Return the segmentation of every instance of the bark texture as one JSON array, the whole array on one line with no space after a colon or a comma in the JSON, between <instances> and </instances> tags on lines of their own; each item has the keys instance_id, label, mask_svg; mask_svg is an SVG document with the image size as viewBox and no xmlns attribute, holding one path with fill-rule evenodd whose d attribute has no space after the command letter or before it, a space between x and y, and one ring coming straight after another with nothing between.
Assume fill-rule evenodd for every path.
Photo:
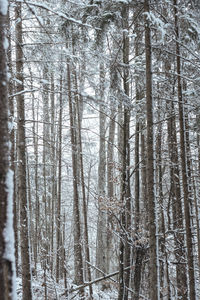
<instances>
[{"instance_id":1,"label":"bark texture","mask_svg":"<svg viewBox=\"0 0 200 300\"><path fill-rule=\"evenodd\" d=\"M157 284L158 284L157 280L158 268L157 252L156 225L156 208L154 186L154 143L153 120L153 108L152 85L152 58L151 37L151 33L149 21L148 17L146 14L145 19L145 45L146 67L146 100L147 122L147 193L148 197L149 235L149 250L150 260L149 264L150 284L150 288L149 295L151 300L156 300L159 298L158 295L159 293ZM145 0L144 5L144 9L147 14L151 11L150 10L149 5L149 1Z\"/></svg>"},{"instance_id":2,"label":"bark texture","mask_svg":"<svg viewBox=\"0 0 200 300\"><path fill-rule=\"evenodd\" d=\"M8 124L9 120L8 115L8 102L7 79L7 70L6 51L4 47L6 35L5 36L6 16L0 12L0 154L1 152L0 159L0 291L0 300L13 300L13 284L12 280L13 274L13 263L8 253L7 244L11 242L10 240L6 240L7 236L4 235L9 233L7 231L8 221L8 217L13 217L8 215L9 208L12 208L12 192L9 188L8 184L9 162L9 139Z\"/></svg>"},{"instance_id":3,"label":"bark texture","mask_svg":"<svg viewBox=\"0 0 200 300\"><path fill-rule=\"evenodd\" d=\"M106 273L107 239L107 213L105 204L106 188L106 148L105 141L106 121L105 110L104 95L105 75L104 66L102 63L100 66L100 108L99 119L100 123L99 127L100 141L99 155L98 178L98 209L99 207L98 216L97 239L96 262L96 266L101 270ZM96 272L97 278L101 275L98 271Z\"/></svg>"},{"instance_id":4,"label":"bark texture","mask_svg":"<svg viewBox=\"0 0 200 300\"><path fill-rule=\"evenodd\" d=\"M81 236L80 220L79 201L78 187L77 168L77 153L76 134L76 130L74 122L74 113L72 100L71 89L71 78L70 63L68 60L67 70L68 92L69 109L70 115L70 128L71 140L72 154L73 188L73 203L74 225L74 260L75 276L74 278L75 284L80 285L83 283L83 261L82 257ZM85 290L81 289L80 290L80 295L83 296Z\"/></svg>"},{"instance_id":5,"label":"bark texture","mask_svg":"<svg viewBox=\"0 0 200 300\"><path fill-rule=\"evenodd\" d=\"M176 42L176 59L177 75L178 73L177 80L177 89L178 97L179 115L180 137L180 148L181 158L182 176L183 186L184 206L184 210L186 230L186 234L187 256L188 264L189 286L190 290L189 292L190 300L196 300L195 282L194 267L195 267L194 262L193 246L192 235L192 222L190 212L192 211L191 196L189 189L190 189L188 180L190 180L189 175L189 170L187 164L186 147L187 147L186 143L185 120L185 116L184 111L182 89L181 70L180 47L178 42ZM179 39L179 35L178 12L177 6L179 1L174 0L174 6L175 26L176 38Z\"/></svg>"},{"instance_id":6,"label":"bark texture","mask_svg":"<svg viewBox=\"0 0 200 300\"><path fill-rule=\"evenodd\" d=\"M25 118L24 99L24 95L20 92L24 90L23 66L22 35L22 23L21 4L16 5L16 16L15 16L18 21L16 25L16 73L17 80L16 93L18 93L17 100L18 128L18 143L17 147L18 153L18 194L20 202L20 227L21 245L20 243L21 251L22 275L23 300L32 299L31 283L30 260L29 242L28 229L28 209L26 189L27 185L26 180L26 156L25 133Z\"/></svg>"}]
</instances>

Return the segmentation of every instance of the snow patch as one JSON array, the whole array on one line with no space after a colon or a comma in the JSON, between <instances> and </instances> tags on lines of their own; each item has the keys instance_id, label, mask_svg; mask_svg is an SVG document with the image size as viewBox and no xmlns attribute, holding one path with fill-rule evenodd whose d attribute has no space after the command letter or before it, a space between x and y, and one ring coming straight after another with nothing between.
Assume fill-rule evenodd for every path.
<instances>
[{"instance_id":1,"label":"snow patch","mask_svg":"<svg viewBox=\"0 0 200 300\"><path fill-rule=\"evenodd\" d=\"M146 15L147 19L150 23L152 25L156 26L156 28L160 31L161 35L161 41L160 41L163 45L164 43L164 39L166 34L167 28L170 25L167 23L165 24L160 18L156 17L154 13L152 12L145 12L144 15Z\"/></svg>"},{"instance_id":2,"label":"snow patch","mask_svg":"<svg viewBox=\"0 0 200 300\"><path fill-rule=\"evenodd\" d=\"M6 176L6 182L5 180L6 186L6 192L8 193L7 200L7 219L6 226L5 226L3 234L5 242L5 251L3 257L11 262L12 262L12 268L13 276L12 281L13 285L12 296L12 300L17 300L16 291L16 280L15 259L15 246L14 239L13 218L13 170L9 169Z\"/></svg>"},{"instance_id":3,"label":"snow patch","mask_svg":"<svg viewBox=\"0 0 200 300\"><path fill-rule=\"evenodd\" d=\"M13 221L13 171L9 169L9 170L6 177L6 191L8 192L8 196L7 215L7 222L6 227L4 230L4 237L6 244L6 249L3 257L13 262L15 260L14 251L14 240Z\"/></svg>"},{"instance_id":4,"label":"snow patch","mask_svg":"<svg viewBox=\"0 0 200 300\"><path fill-rule=\"evenodd\" d=\"M6 0L0 0L0 14L5 15L7 14L8 6L8 1Z\"/></svg>"},{"instance_id":5,"label":"snow patch","mask_svg":"<svg viewBox=\"0 0 200 300\"><path fill-rule=\"evenodd\" d=\"M9 45L8 39L5 37L3 43L3 47L6 51L8 49ZM1 1L2 0L0 0L0 1Z\"/></svg>"}]
</instances>

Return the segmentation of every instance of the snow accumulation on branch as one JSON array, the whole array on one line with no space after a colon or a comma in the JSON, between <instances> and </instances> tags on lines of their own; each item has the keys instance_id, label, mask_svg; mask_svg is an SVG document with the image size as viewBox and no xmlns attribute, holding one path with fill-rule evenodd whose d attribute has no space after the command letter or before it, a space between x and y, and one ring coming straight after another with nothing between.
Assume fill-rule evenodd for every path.
<instances>
[{"instance_id":1,"label":"snow accumulation on branch","mask_svg":"<svg viewBox=\"0 0 200 300\"><path fill-rule=\"evenodd\" d=\"M45 10L49 11L55 15L56 15L64 19L72 22L78 24L78 25L87 27L91 28L98 30L102 30L99 28L93 28L94 27L89 24L85 23L83 23L79 20L73 19L75 18L70 17L63 13L59 11L55 11L55 10L49 7L49 3L48 5L43 3L37 2L28 1L22 0L16 0L16 2L20 3L24 3L29 5L34 6L45 9ZM1 1L3 0L0 0Z\"/></svg>"},{"instance_id":2,"label":"snow accumulation on branch","mask_svg":"<svg viewBox=\"0 0 200 300\"><path fill-rule=\"evenodd\" d=\"M5 15L7 14L8 6L8 1L6 0L0 0L0 14Z\"/></svg>"},{"instance_id":3,"label":"snow accumulation on branch","mask_svg":"<svg viewBox=\"0 0 200 300\"><path fill-rule=\"evenodd\" d=\"M17 93L10 95L9 94L9 98L12 98L17 96L20 95L27 93L32 93L38 91L38 89L25 89Z\"/></svg>"}]
</instances>

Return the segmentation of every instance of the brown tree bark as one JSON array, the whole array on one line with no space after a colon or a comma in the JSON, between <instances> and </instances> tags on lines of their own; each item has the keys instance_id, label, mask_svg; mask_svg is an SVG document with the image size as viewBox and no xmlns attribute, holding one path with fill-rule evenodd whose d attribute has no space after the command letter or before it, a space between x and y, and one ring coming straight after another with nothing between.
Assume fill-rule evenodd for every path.
<instances>
[{"instance_id":1,"label":"brown tree bark","mask_svg":"<svg viewBox=\"0 0 200 300\"><path fill-rule=\"evenodd\" d=\"M125 4L122 10L123 26L124 29L123 34L123 62L125 66L123 74L123 84L124 92L126 99L124 104L123 135L123 148L122 179L122 183L121 202L122 206L121 221L120 243L119 266L119 287L118 300L128 300L128 291L130 279L130 270L129 268L125 274L123 269L130 265L130 255L131 251L130 246L130 239L131 217L131 204L130 181L130 146L129 142L130 134L130 115L129 98L130 94L129 79L129 71L128 67L129 61L129 38L128 34L129 26L128 20L129 16L129 7Z\"/></svg>"},{"instance_id":2,"label":"brown tree bark","mask_svg":"<svg viewBox=\"0 0 200 300\"><path fill-rule=\"evenodd\" d=\"M14 266L15 262L14 255L14 241L13 218L13 213L12 209L13 203L13 172L9 168L9 157L10 153L9 144L9 135L8 126L9 122L8 109L9 111L8 102L8 95L7 68L7 64L5 44L6 34L5 35L6 23L6 17L7 11L0 8L0 80L0 150L0 222L0 290L1 288L0 296L0 300L10 300L14 299L13 281L14 275ZM13 253L9 251L12 249Z\"/></svg>"},{"instance_id":3,"label":"brown tree bark","mask_svg":"<svg viewBox=\"0 0 200 300\"><path fill-rule=\"evenodd\" d=\"M140 76L141 75L137 74L137 70L135 70L137 75L135 84L136 86L136 113L135 136L135 174L134 197L134 205L135 211L134 215L135 219L135 231L134 240L135 262L135 268L133 278L133 286L135 294L134 293L135 300L139 300L140 288L141 284L142 272L142 262L146 253L146 249L145 245L141 242L140 238L141 234L140 233L140 229L142 226L141 221L143 217L142 210L143 209L143 213L146 214L144 200L142 193L143 185L146 189L146 178L143 184L144 178L145 168L145 164L144 153L142 153L144 150L144 145L141 145L141 156L140 153L140 139L144 144L144 137L142 141L142 132L140 133L141 128L142 130L142 122L140 119L141 114L140 107L141 100L144 96L143 97L143 92L141 89L140 80ZM136 28L137 36L135 50L135 54L138 60L140 55L140 51L139 42L143 35L137 28L138 24L137 23ZM141 169L140 162L140 158L141 160L142 167ZM140 178L142 178L141 182L140 184Z\"/></svg>"},{"instance_id":4,"label":"brown tree bark","mask_svg":"<svg viewBox=\"0 0 200 300\"><path fill-rule=\"evenodd\" d=\"M57 202L57 169L56 148L56 138L55 119L56 119L55 112L55 93L54 88L55 90L54 81L54 76L55 75L51 74L51 93L50 98L51 102L50 107L51 105L51 127L50 131L51 139L51 160L52 164L51 171L52 180L51 199L51 248L51 252L53 255L54 251L54 241L55 221L55 205ZM51 271L53 274L54 266L54 260L52 256L51 263Z\"/></svg>"},{"instance_id":5,"label":"brown tree bark","mask_svg":"<svg viewBox=\"0 0 200 300\"><path fill-rule=\"evenodd\" d=\"M60 267L61 261L61 207L62 189L61 191L62 185L62 126L63 107L62 90L63 80L61 74L60 83L60 94L59 113L59 133L58 140L59 138L58 158L58 194L57 207L56 226L57 231L56 234L57 253L56 258L56 281L59 282L61 265Z\"/></svg>"},{"instance_id":6,"label":"brown tree bark","mask_svg":"<svg viewBox=\"0 0 200 300\"><path fill-rule=\"evenodd\" d=\"M34 155L35 161L34 174L35 194L35 220L34 239L33 253L34 261L34 266L36 277L37 275L37 266L39 255L39 248L40 243L39 238L39 201L38 182L38 133L38 105L36 106L34 94L32 94L32 109L33 127L32 125L33 141ZM36 117L35 114L35 110L36 112Z\"/></svg>"},{"instance_id":7,"label":"brown tree bark","mask_svg":"<svg viewBox=\"0 0 200 300\"><path fill-rule=\"evenodd\" d=\"M98 214L97 233L97 237L96 260L96 267L106 273L107 238L107 213L105 205L106 187L105 189L106 181L106 153L105 140L106 124L105 105L104 100L105 94L104 96L105 90L105 72L103 62L100 65L100 90L99 88L100 103L99 110L100 108L99 119L99 131L100 139L99 154L98 177ZM96 277L100 276L100 272L96 271Z\"/></svg>"},{"instance_id":8,"label":"brown tree bark","mask_svg":"<svg viewBox=\"0 0 200 300\"><path fill-rule=\"evenodd\" d=\"M186 261L185 244L183 230L183 217L182 208L183 206L181 194L180 179L180 175L178 153L177 136L176 131L177 133L174 105L172 101L169 107L168 105L168 110L170 114L170 117L168 121L168 135L169 155L171 162L171 167L170 165L171 173L171 180L170 195L172 203L173 215L173 228L175 231L175 245L176 243L175 251L175 255L177 262L176 270L177 282L177 291L178 297L182 297L182 299L187 300L187 292Z\"/></svg>"},{"instance_id":9,"label":"brown tree bark","mask_svg":"<svg viewBox=\"0 0 200 300\"><path fill-rule=\"evenodd\" d=\"M17 105L18 125L17 129L18 135L18 143L17 147L18 153L18 193L20 201L20 242L21 252L22 274L22 284L23 300L32 299L31 281L30 260L29 240L28 227L28 210L26 188L27 187L26 180L26 156L25 133L25 116L24 99L24 95L20 92L24 90L23 66L22 33L22 21L21 4L17 4L15 12L16 14L15 16L18 21L16 25L16 72L17 72L16 76L17 80L16 93L18 93L17 100Z\"/></svg>"},{"instance_id":10,"label":"brown tree bark","mask_svg":"<svg viewBox=\"0 0 200 300\"><path fill-rule=\"evenodd\" d=\"M152 84L152 58L151 35L151 31L148 17L149 16L145 15L145 45L146 67L146 100L147 122L147 193L148 197L149 235L149 254L150 258L149 265L150 283L150 287L149 296L151 300L155 300L159 299L158 282L158 266L157 251L156 222L156 202L154 188L154 172L155 174L154 165L154 141L153 118L153 107ZM144 10L147 15L150 12L149 1L145 0L144 5Z\"/></svg>"},{"instance_id":11,"label":"brown tree bark","mask_svg":"<svg viewBox=\"0 0 200 300\"><path fill-rule=\"evenodd\" d=\"M188 265L189 285L189 294L190 300L195 300L196 298L194 269L195 269L193 249L192 232L192 227L191 216L190 212L192 208L191 197L189 190L189 184L188 180L190 179L189 176L187 165L186 147L187 147L186 141L185 122L185 118L183 101L182 90L181 70L180 47L178 41L176 43L176 61L177 75L178 73L177 80L177 87L178 99L179 115L180 137L180 144L181 164L182 172L183 190L184 206L184 210L186 229L186 234L187 256ZM174 0L174 16L176 37L177 41L179 38L179 34L178 13L178 8L177 10L178 1Z\"/></svg>"},{"instance_id":12,"label":"brown tree bark","mask_svg":"<svg viewBox=\"0 0 200 300\"><path fill-rule=\"evenodd\" d=\"M79 200L78 189L77 166L77 155L76 134L76 130L74 122L74 113L72 100L71 89L71 78L70 61L68 61L67 68L67 72L68 94L69 107L70 119L70 131L71 137L72 157L72 161L73 183L73 206L74 228L74 265L75 271L74 282L78 285L83 284L83 262L82 258L81 235L80 221ZM83 298L84 295L84 288L80 289L80 294Z\"/></svg>"},{"instance_id":13,"label":"brown tree bark","mask_svg":"<svg viewBox=\"0 0 200 300\"><path fill-rule=\"evenodd\" d=\"M79 139L78 144L79 142L80 156L81 178L82 197L83 199L83 215L84 227L85 251L86 263L91 263L90 262L90 253L89 244L88 227L87 208L87 203L85 187L84 165L83 160L83 152L82 141L81 122L81 115L79 99L77 99L77 111L78 127L78 131ZM90 281L91 281L91 270L89 264L87 264L86 268L87 272L87 280ZM89 286L90 298L93 299L93 291L92 286Z\"/></svg>"},{"instance_id":14,"label":"brown tree bark","mask_svg":"<svg viewBox=\"0 0 200 300\"><path fill-rule=\"evenodd\" d=\"M119 83L117 82L119 81L118 76L118 72L115 65L110 69L110 94L111 92L110 99L110 113L109 132L108 136L107 155L107 193L109 204L109 206L111 206L114 199L114 150L115 130L115 124L116 124L115 120L116 116L115 107L117 96L117 88ZM113 218L112 213L108 208L107 225L107 264L106 262L107 268L107 273L109 273L111 264L113 249Z\"/></svg>"},{"instance_id":15,"label":"brown tree bark","mask_svg":"<svg viewBox=\"0 0 200 300\"><path fill-rule=\"evenodd\" d=\"M15 248L16 270L16 274L18 277L18 260L19 256L18 245L18 230L19 210L17 209L18 203L18 198L16 192L16 163L15 163L17 159L16 150L16 141L15 143L16 135L16 131L13 126L11 129L10 134L11 147L10 156L11 169L13 172L13 176L14 186L13 197L14 209L13 207L14 213L14 222L15 244ZM13 78L13 70L12 59L11 38L11 28L10 7L8 8L7 23L7 32L8 42L9 44L7 52L8 62L8 67L11 78ZM15 88L12 79L8 82L9 109L9 117L11 124L14 120L15 116L15 100L13 96L11 96L14 92Z\"/></svg>"},{"instance_id":16,"label":"brown tree bark","mask_svg":"<svg viewBox=\"0 0 200 300\"><path fill-rule=\"evenodd\" d=\"M43 238L41 243L42 247L42 252L41 250L42 258L42 266L44 273L44 290L45 300L47 300L48 296L48 288L46 283L47 279L47 271L49 262L49 258L48 254L49 250L49 198L48 184L49 170L47 163L49 160L49 104L48 81L48 69L47 65L44 65L43 70L43 77L45 80L43 83L43 92L42 96L43 104L43 143L42 160L43 164L42 168L43 178L43 188L42 201L41 208L43 207L44 211L43 218L42 234ZM42 208L41 211L42 213Z\"/></svg>"}]
</instances>

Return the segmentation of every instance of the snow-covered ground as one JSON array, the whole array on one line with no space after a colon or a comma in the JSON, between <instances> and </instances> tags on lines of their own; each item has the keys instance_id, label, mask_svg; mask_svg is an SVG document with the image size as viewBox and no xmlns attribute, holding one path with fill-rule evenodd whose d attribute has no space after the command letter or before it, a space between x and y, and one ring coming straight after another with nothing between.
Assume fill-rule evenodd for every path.
<instances>
[{"instance_id":1,"label":"snow-covered ground","mask_svg":"<svg viewBox=\"0 0 200 300\"><path fill-rule=\"evenodd\" d=\"M78 293L76 292L69 295L67 299L65 295L63 295L64 291L64 284L62 281L58 284L57 285L56 280L48 278L47 287L47 299L50 300L70 300L74 299L78 300L80 299ZM111 285L111 288L103 291L97 285L93 285L93 299L96 300L116 300L118 299L116 287ZM33 300L44 300L45 298L45 284L42 275L41 278L39 273L38 275L38 279L33 278L32 281ZM21 278L17 277L17 300L21 300L22 298L22 283ZM89 292L88 288L85 288L85 300L89 299Z\"/></svg>"}]
</instances>

